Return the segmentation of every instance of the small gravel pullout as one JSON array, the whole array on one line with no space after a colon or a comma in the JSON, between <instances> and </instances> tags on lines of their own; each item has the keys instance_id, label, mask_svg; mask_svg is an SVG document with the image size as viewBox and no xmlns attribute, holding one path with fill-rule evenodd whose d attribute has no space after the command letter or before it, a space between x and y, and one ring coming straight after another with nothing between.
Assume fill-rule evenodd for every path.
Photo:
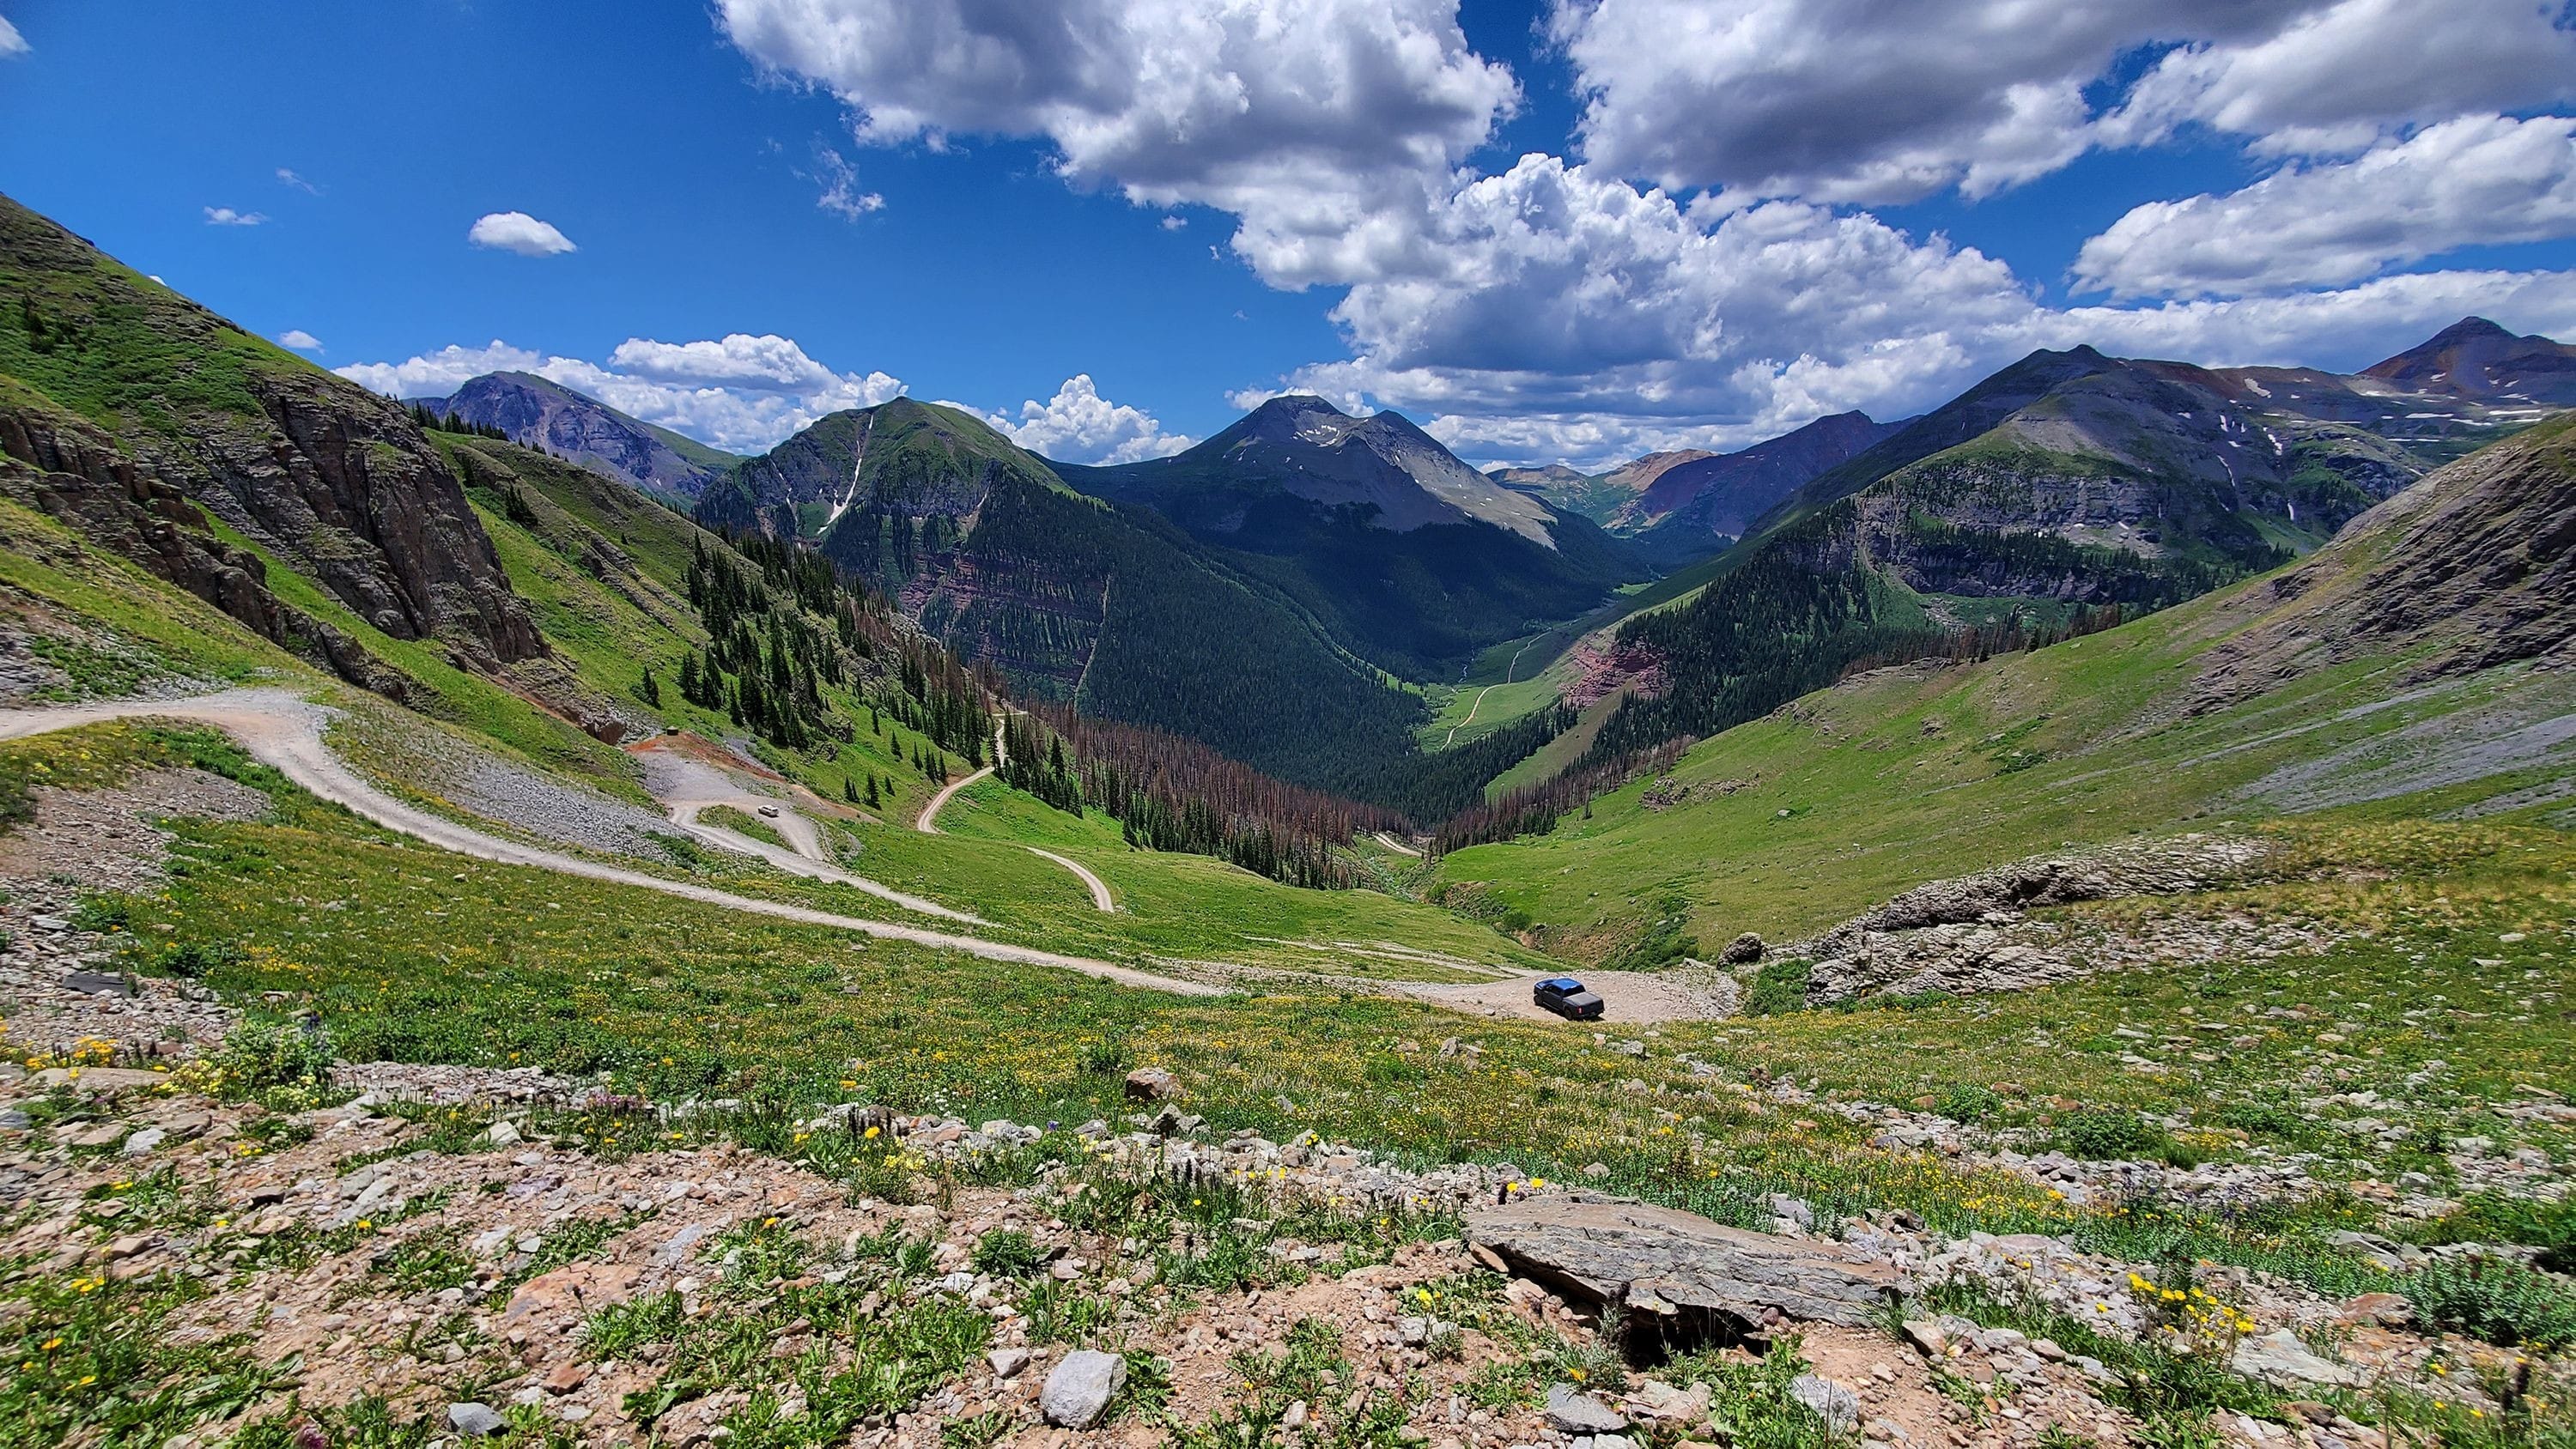
<instances>
[{"instance_id":1,"label":"small gravel pullout","mask_svg":"<svg viewBox=\"0 0 2576 1449\"><path fill-rule=\"evenodd\" d=\"M333 754L321 738L327 711L281 689L248 689L175 700L123 700L54 708L0 711L0 741L120 719L163 718L209 723L233 735L251 755L318 797L338 803L379 825L466 856L651 890L733 910L954 950L990 959L1067 970L1116 983L1190 996L1220 995L1217 987L1113 965L1102 961L736 895L508 841L400 802L367 783Z\"/></svg>"},{"instance_id":2,"label":"small gravel pullout","mask_svg":"<svg viewBox=\"0 0 2576 1449\"><path fill-rule=\"evenodd\" d=\"M847 885L914 912L971 925L989 925L982 918L903 892L837 867L824 848L820 830L813 820L772 796L745 789L724 771L701 761L661 749L635 752L646 766L648 787L663 804L673 825L697 840L730 852L755 856L786 873ZM789 843L788 849L701 821L702 811L724 805L752 815L766 809L778 812L767 819Z\"/></svg>"}]
</instances>

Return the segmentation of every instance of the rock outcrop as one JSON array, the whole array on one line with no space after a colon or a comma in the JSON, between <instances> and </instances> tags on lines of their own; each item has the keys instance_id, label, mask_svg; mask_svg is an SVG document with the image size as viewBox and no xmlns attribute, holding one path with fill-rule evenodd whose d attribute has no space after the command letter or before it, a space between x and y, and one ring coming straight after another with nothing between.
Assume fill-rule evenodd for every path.
<instances>
[{"instance_id":1,"label":"rock outcrop","mask_svg":"<svg viewBox=\"0 0 2576 1449\"><path fill-rule=\"evenodd\" d=\"M1811 944L1810 1000L1827 1003L1864 995L1938 991L1956 994L2025 989L2085 974L2089 961L2069 954L2056 939L2019 928L2028 909L2140 895L2176 895L2242 880L2259 869L2267 848L2255 839L2194 833L2170 839L2115 846L2079 855L2041 856L1912 889L1836 927Z\"/></svg>"},{"instance_id":2,"label":"rock outcrop","mask_svg":"<svg viewBox=\"0 0 2576 1449\"><path fill-rule=\"evenodd\" d=\"M1774 1235L1734 1228L1679 1210L1574 1194L1478 1208L1467 1215L1466 1237L1480 1259L1588 1300L1690 1330L1748 1332L1785 1320L1863 1326L1874 1322L1906 1285L1897 1268L1830 1241Z\"/></svg>"},{"instance_id":3,"label":"rock outcrop","mask_svg":"<svg viewBox=\"0 0 2576 1449\"><path fill-rule=\"evenodd\" d=\"M436 639L468 666L487 669L544 654L545 646L449 466L400 405L310 365L120 265L44 217L0 198L0 253L21 290L9 321L26 339L0 390L0 446L15 464L11 490L277 639L284 629L244 551L219 543L203 525L199 509L307 574L365 623L398 639Z\"/></svg>"},{"instance_id":4,"label":"rock outcrop","mask_svg":"<svg viewBox=\"0 0 2576 1449\"><path fill-rule=\"evenodd\" d=\"M283 602L268 586L266 564L256 553L220 539L207 527L205 515L182 491L119 450L106 434L76 419L35 407L0 408L0 494L64 522L89 543L121 556L211 605L263 637L363 688L403 702L412 693L409 678L373 657L350 633Z\"/></svg>"}]
</instances>

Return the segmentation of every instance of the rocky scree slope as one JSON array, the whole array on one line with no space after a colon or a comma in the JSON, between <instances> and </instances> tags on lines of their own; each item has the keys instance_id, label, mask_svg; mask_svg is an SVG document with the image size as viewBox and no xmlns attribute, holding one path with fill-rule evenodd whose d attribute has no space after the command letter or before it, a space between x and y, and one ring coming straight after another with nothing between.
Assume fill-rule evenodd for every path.
<instances>
[{"instance_id":1,"label":"rocky scree slope","mask_svg":"<svg viewBox=\"0 0 2576 1449\"><path fill-rule=\"evenodd\" d=\"M2457 674L2527 659L2550 669L2576 663L2576 418L2539 426L2450 465L2356 519L2334 542L2301 564L2248 591L2236 605L2255 621L2211 650L2197 672L2187 709L2198 714L2258 694L2311 671L2367 654L2425 649L2416 678Z\"/></svg>"}]
</instances>

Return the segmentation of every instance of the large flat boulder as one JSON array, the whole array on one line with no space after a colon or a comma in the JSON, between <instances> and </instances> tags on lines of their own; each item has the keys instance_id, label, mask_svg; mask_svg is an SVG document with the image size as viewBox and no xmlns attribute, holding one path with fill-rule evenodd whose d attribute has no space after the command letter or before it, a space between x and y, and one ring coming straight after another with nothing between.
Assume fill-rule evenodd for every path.
<instances>
[{"instance_id":1,"label":"large flat boulder","mask_svg":"<svg viewBox=\"0 0 2576 1449\"><path fill-rule=\"evenodd\" d=\"M1470 1211L1465 1231L1472 1248L1509 1271L1574 1291L1593 1301L1669 1317L1685 1314L1722 1315L1752 1329L1781 1319L1871 1326L1906 1285L1897 1268L1830 1241L1746 1231L1675 1209L1570 1195L1526 1200Z\"/></svg>"}]
</instances>

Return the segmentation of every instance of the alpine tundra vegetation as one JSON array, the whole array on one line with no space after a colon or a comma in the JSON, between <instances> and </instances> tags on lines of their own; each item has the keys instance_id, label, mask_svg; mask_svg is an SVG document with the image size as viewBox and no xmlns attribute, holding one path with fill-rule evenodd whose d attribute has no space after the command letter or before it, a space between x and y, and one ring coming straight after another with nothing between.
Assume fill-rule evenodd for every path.
<instances>
[{"instance_id":1,"label":"alpine tundra vegetation","mask_svg":"<svg viewBox=\"0 0 2576 1449\"><path fill-rule=\"evenodd\" d=\"M2576 13L2558 0L1901 7L1760 0L1156 0L995 8L946 0L723 0L698 10L234 7L154 15L16 5L0 21L0 1445L0 1449L1250 1445L1465 1449L2499 1449L2576 1444L2576 356Z\"/></svg>"}]
</instances>

